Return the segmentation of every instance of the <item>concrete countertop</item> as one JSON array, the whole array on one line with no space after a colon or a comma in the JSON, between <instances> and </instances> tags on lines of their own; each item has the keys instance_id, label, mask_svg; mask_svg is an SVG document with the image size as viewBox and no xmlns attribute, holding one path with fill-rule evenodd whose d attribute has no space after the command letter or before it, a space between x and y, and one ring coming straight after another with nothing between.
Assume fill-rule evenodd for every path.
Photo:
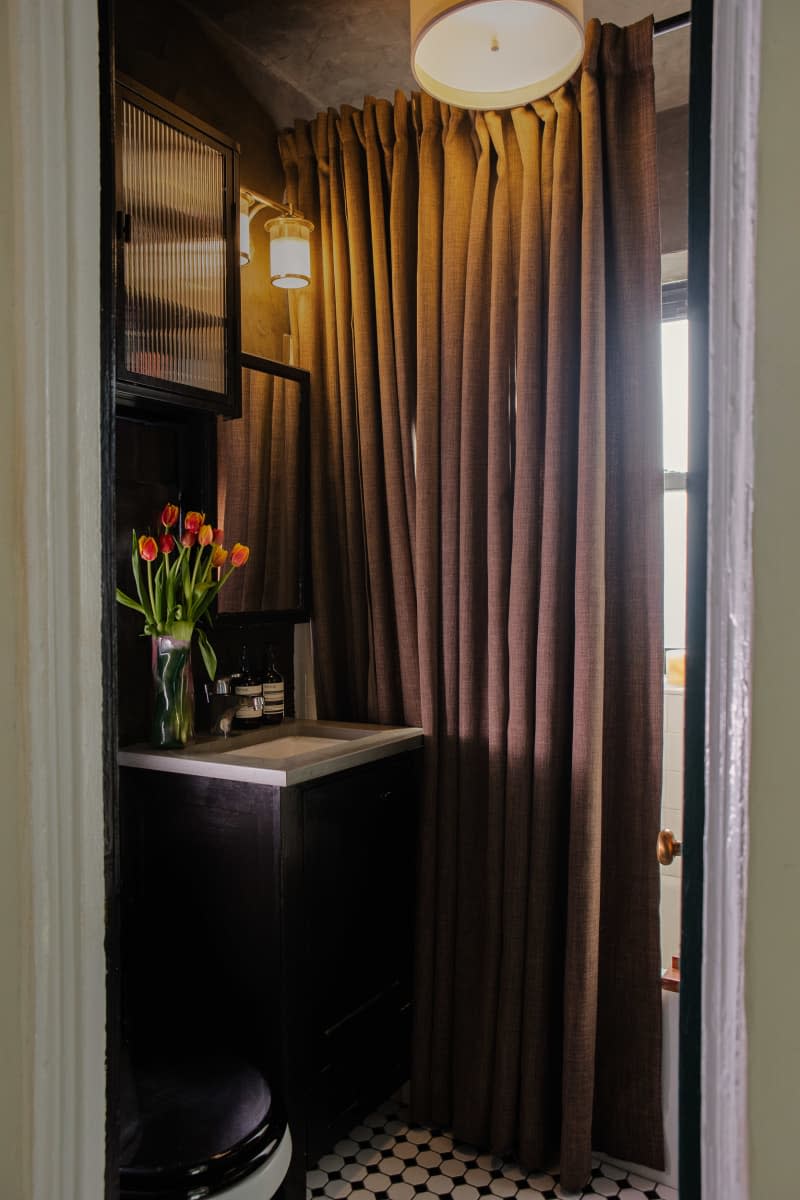
<instances>
[{"instance_id":1,"label":"concrete countertop","mask_svg":"<svg viewBox=\"0 0 800 1200\"><path fill-rule=\"evenodd\" d=\"M227 738L200 735L184 749L159 751L144 743L121 748L118 757L120 766L231 780L278 787L292 786L423 746L423 730L415 727L396 727L323 721L287 720L278 725L234 734Z\"/></svg>"}]
</instances>

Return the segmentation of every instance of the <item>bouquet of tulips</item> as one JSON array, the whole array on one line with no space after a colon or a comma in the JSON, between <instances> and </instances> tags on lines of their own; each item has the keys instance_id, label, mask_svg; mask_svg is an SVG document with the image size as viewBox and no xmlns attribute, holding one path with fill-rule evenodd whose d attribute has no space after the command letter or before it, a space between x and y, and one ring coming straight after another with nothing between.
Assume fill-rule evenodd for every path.
<instances>
[{"instance_id":1,"label":"bouquet of tulips","mask_svg":"<svg viewBox=\"0 0 800 1200\"><path fill-rule=\"evenodd\" d=\"M201 655L210 678L214 680L217 664L216 655L208 640L205 630L197 625L208 613L213 600L235 570L247 562L250 548L237 542L229 552L223 545L223 530L205 523L204 513L193 511L185 513L182 533L179 527L179 510L177 505L168 503L160 515L161 533L157 536L132 534L132 570L138 599L132 598L118 588L115 595L121 604L138 612L144 617L144 634L155 636L166 636L189 643L196 627Z\"/></svg>"}]
</instances>

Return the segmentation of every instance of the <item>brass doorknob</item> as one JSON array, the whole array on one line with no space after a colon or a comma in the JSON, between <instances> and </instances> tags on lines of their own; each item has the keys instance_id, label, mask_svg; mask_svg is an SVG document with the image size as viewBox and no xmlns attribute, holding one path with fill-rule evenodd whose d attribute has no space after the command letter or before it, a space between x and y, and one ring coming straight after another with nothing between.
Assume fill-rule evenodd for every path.
<instances>
[{"instance_id":1,"label":"brass doorknob","mask_svg":"<svg viewBox=\"0 0 800 1200\"><path fill-rule=\"evenodd\" d=\"M674 833L670 829L666 828L659 832L657 843L657 855L659 863L663 866L668 866L673 862L674 858L680 856L682 852L682 848L681 844L675 837Z\"/></svg>"}]
</instances>

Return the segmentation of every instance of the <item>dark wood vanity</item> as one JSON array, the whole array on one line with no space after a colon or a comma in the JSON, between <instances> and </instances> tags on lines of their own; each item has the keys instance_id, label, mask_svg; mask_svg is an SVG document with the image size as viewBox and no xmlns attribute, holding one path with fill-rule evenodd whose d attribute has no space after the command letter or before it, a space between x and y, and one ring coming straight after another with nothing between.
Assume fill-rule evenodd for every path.
<instances>
[{"instance_id":1,"label":"dark wood vanity","mask_svg":"<svg viewBox=\"0 0 800 1200\"><path fill-rule=\"evenodd\" d=\"M391 756L285 787L133 767L121 770L123 1026L125 1044L134 1057L139 1047L189 1038L248 1055L266 1071L285 1103L295 1151L285 1187L288 1200L305 1196L305 1172L366 1113L408 1078L409 1062L418 772L421 752L412 741Z\"/></svg>"}]
</instances>

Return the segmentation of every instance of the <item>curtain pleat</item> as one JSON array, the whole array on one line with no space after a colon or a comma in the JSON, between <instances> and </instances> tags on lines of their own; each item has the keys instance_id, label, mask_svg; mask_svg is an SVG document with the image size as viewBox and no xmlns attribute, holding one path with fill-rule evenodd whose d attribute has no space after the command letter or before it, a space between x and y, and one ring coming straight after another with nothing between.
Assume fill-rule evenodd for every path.
<instances>
[{"instance_id":1,"label":"curtain pleat","mask_svg":"<svg viewBox=\"0 0 800 1200\"><path fill-rule=\"evenodd\" d=\"M297 607L296 583L299 569L299 549L297 523L286 517L297 510L300 478L300 400L298 384L246 367L242 372L242 419L232 422L219 419L217 430L217 516L230 541L241 540L250 546L249 571L235 573L220 596L220 612L248 612L285 610Z\"/></svg>"},{"instance_id":2,"label":"curtain pleat","mask_svg":"<svg viewBox=\"0 0 800 1200\"><path fill-rule=\"evenodd\" d=\"M648 21L623 29L604 27L597 52L601 81L606 213L607 363L607 435L605 696L603 766L603 842L600 921L602 968L598 987L596 1073L594 1118L597 1137L626 1159L634 1150L641 1162L659 1161L663 1154L661 1123L630 1124L621 1119L624 1112L651 1112L661 1067L660 996L648 983L660 970L660 947L652 934L659 922L659 870L651 849L658 828L663 730L663 639L649 633L663 624L663 464L661 432L660 353L660 248L655 127L651 32Z\"/></svg>"},{"instance_id":3,"label":"curtain pleat","mask_svg":"<svg viewBox=\"0 0 800 1200\"><path fill-rule=\"evenodd\" d=\"M422 723L426 736L418 875L417 957L412 1107L416 1119L453 1127L457 1136L539 1168L560 1161L562 1186L579 1189L589 1174L593 1147L656 1168L663 1165L657 860L653 850L660 812L663 564L659 321L659 254L651 20L625 30L588 23L584 66L573 81L534 105L505 113L467 114L422 95L324 114L281 138L289 196L318 226L314 285L292 303L301 361L313 371L315 459L314 612L320 715Z\"/></svg>"}]
</instances>

